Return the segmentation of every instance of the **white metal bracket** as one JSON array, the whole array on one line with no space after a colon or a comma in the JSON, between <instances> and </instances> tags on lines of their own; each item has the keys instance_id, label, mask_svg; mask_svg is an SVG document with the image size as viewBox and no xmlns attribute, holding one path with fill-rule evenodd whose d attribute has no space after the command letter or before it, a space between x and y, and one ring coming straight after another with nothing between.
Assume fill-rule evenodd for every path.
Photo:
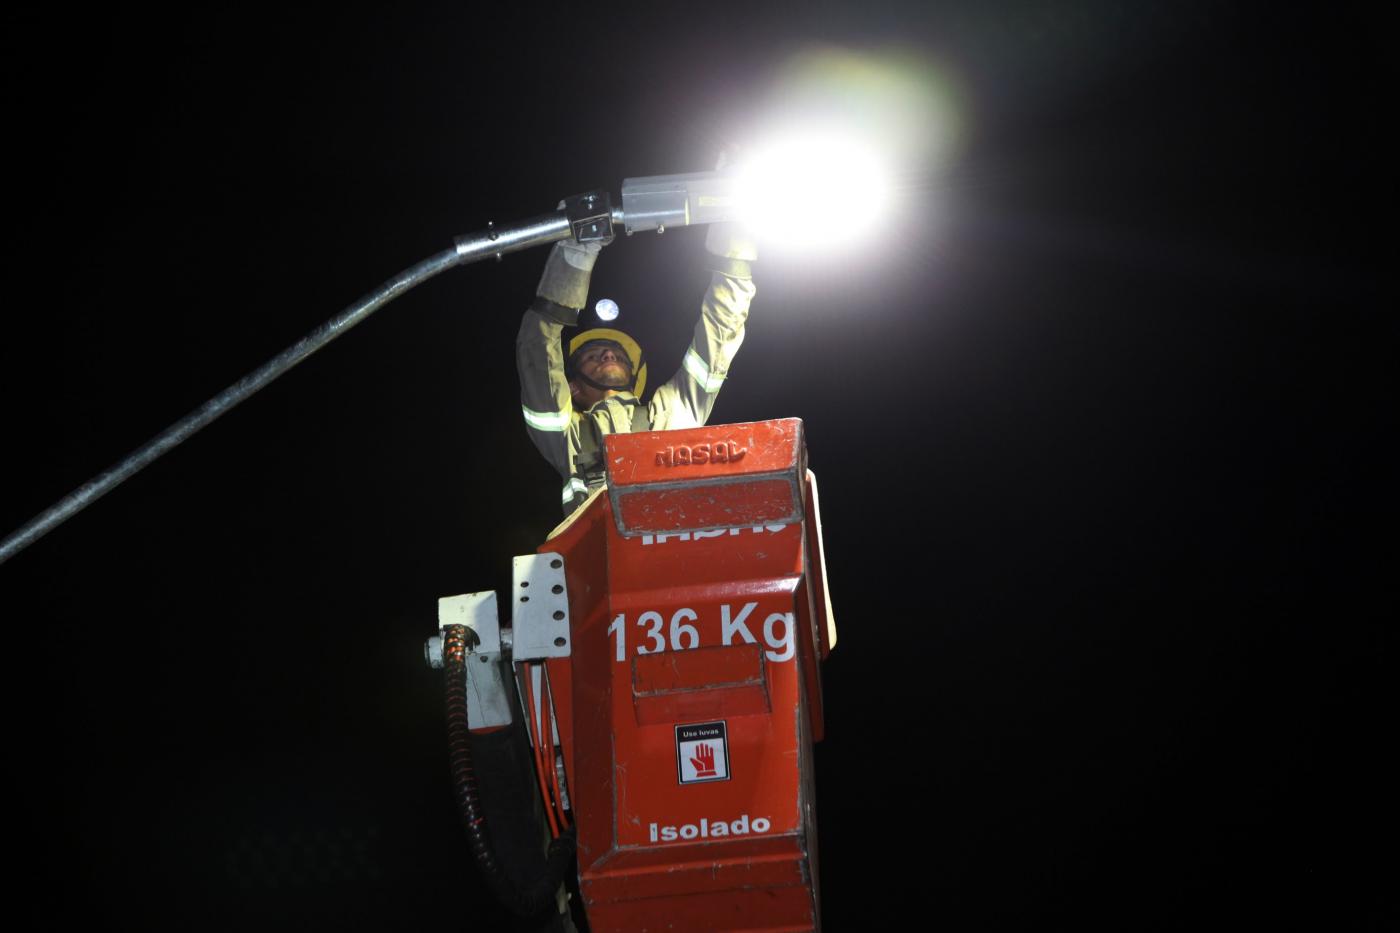
<instances>
[{"instance_id":1,"label":"white metal bracket","mask_svg":"<svg viewBox=\"0 0 1400 933\"><path fill-rule=\"evenodd\" d=\"M506 682L505 664L502 657L497 597L494 591L439 598L439 631L450 625L464 625L476 635L475 643L469 646L470 652L466 660L469 728L478 729L511 724L513 717Z\"/></svg>"},{"instance_id":2,"label":"white metal bracket","mask_svg":"<svg viewBox=\"0 0 1400 933\"><path fill-rule=\"evenodd\" d=\"M567 657L571 654L569 609L563 555L556 553L546 552L515 557L513 564L512 612L513 628L512 654L515 661Z\"/></svg>"}]
</instances>

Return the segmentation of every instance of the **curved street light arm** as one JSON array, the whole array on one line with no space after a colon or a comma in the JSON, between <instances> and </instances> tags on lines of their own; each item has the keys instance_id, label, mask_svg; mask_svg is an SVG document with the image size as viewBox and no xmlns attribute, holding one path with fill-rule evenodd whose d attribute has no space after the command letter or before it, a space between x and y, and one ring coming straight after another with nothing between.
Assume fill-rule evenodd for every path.
<instances>
[{"instance_id":1,"label":"curved street light arm","mask_svg":"<svg viewBox=\"0 0 1400 933\"><path fill-rule=\"evenodd\" d=\"M488 225L487 230L458 237L454 248L438 253L393 277L259 367L232 384L105 471L88 481L0 542L0 565L180 444L398 296L450 268L565 239L572 235L569 217L563 210L506 226Z\"/></svg>"},{"instance_id":2,"label":"curved street light arm","mask_svg":"<svg viewBox=\"0 0 1400 933\"><path fill-rule=\"evenodd\" d=\"M246 375L101 474L79 487L0 543L0 565L329 343L396 297L450 268L574 237L581 241L610 238L618 225L628 233L730 220L735 211L732 178L713 172L624 179L621 210L613 207L606 191L595 191L567 198L556 211L503 227L488 223L487 229L455 238L455 246L411 267L354 303L259 368Z\"/></svg>"}]
</instances>

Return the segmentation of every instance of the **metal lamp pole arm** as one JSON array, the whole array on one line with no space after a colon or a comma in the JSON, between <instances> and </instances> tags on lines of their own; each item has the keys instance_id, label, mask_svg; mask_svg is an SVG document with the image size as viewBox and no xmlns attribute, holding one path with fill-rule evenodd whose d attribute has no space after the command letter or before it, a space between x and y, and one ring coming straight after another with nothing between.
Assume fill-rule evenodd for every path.
<instances>
[{"instance_id":1,"label":"metal lamp pole arm","mask_svg":"<svg viewBox=\"0 0 1400 933\"><path fill-rule=\"evenodd\" d=\"M563 211L508 226L494 227L458 238L455 247L437 254L401 272L215 396L102 473L77 488L0 543L0 565L103 496L338 337L405 292L452 267L553 242L571 236L571 226Z\"/></svg>"},{"instance_id":2,"label":"metal lamp pole arm","mask_svg":"<svg viewBox=\"0 0 1400 933\"><path fill-rule=\"evenodd\" d=\"M273 358L215 396L101 474L79 487L0 543L0 565L12 557L338 337L395 298L447 269L573 237L579 241L600 240L612 236L616 225L624 225L627 233L729 219L725 214L727 180L714 172L623 180L622 210L612 208L607 191L595 191L565 199L562 209L510 225L489 224L485 230L455 238L455 246L413 266L378 287Z\"/></svg>"}]
</instances>

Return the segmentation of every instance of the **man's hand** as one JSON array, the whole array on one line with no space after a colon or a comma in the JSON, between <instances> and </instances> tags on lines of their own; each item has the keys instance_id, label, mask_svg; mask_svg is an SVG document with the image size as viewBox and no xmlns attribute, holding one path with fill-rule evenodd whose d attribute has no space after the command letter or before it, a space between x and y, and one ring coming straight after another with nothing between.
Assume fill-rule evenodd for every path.
<instances>
[{"instance_id":1,"label":"man's hand","mask_svg":"<svg viewBox=\"0 0 1400 933\"><path fill-rule=\"evenodd\" d=\"M605 241L592 241L580 243L572 239L559 241L557 248L566 262L571 266L590 274L598 256L604 246L611 242L610 238Z\"/></svg>"},{"instance_id":2,"label":"man's hand","mask_svg":"<svg viewBox=\"0 0 1400 933\"><path fill-rule=\"evenodd\" d=\"M721 258L741 260L752 262L758 259L758 248L751 233L737 222L712 223L707 233L705 247L708 252Z\"/></svg>"},{"instance_id":3,"label":"man's hand","mask_svg":"<svg viewBox=\"0 0 1400 933\"><path fill-rule=\"evenodd\" d=\"M708 252L719 257L754 262L758 257L757 244L751 231L736 222L712 223L707 232L705 247ZM732 170L741 156L741 151L736 147L730 146L721 151L716 166L717 173Z\"/></svg>"},{"instance_id":4,"label":"man's hand","mask_svg":"<svg viewBox=\"0 0 1400 933\"><path fill-rule=\"evenodd\" d=\"M570 238L556 242L549 256L537 290L537 295L556 305L576 311L586 304L591 273L601 250L611 239L582 243ZM566 324L574 324L577 320L560 320ZM561 201L558 206L559 211L564 209L565 202Z\"/></svg>"},{"instance_id":5,"label":"man's hand","mask_svg":"<svg viewBox=\"0 0 1400 933\"><path fill-rule=\"evenodd\" d=\"M609 237L603 240L596 240L581 243L571 238L559 241L558 248L565 260L572 266L586 272L591 272L602 247L611 244L616 237ZM561 211L565 209L567 203L561 199L556 209Z\"/></svg>"}]
</instances>

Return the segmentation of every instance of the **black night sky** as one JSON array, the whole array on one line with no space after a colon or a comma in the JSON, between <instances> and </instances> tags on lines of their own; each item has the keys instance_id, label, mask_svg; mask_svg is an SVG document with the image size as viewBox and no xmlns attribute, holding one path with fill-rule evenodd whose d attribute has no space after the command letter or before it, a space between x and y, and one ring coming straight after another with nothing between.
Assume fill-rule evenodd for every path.
<instances>
[{"instance_id":1,"label":"black night sky","mask_svg":"<svg viewBox=\"0 0 1400 933\"><path fill-rule=\"evenodd\" d=\"M386 279L472 231L548 211L562 196L640 176L704 170L762 114L785 63L816 48L901 68L916 92L942 95L958 119L901 168L900 210L875 244L819 259L765 252L748 334L712 422L803 417L821 501L840 644L825 668L828 739L816 749L822 896L827 930L1273 927L1378 928L1394 895L1383 895L1383 754L1395 727L1377 709L1394 655L1384 629L1393 562L1393 305L1382 305L1376 225L1395 186L1378 180L1385 105L1379 15L1338 3L1301 9L1237 3L872 3L859 4L434 6L66 11L5 13L8 303L0 345L5 482L0 533L10 531ZM545 259L539 250L449 272L404 297L0 569L13 858L8 914L47 929L87 920L112 929L509 929L476 880L449 792L438 676L421 662L439 596L509 586L511 555L532 551L558 519L558 479L530 445L520 419L512 340ZM678 367L705 283L701 231L620 237L600 258L592 295L615 297L661 379Z\"/></svg>"}]
</instances>

